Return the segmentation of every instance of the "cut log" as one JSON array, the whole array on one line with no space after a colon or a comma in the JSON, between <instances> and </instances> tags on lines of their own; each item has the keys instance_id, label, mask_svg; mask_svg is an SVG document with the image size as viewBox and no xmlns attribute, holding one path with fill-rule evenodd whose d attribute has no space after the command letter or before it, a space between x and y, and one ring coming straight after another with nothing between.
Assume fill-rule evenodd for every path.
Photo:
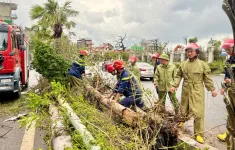
<instances>
[{"instance_id":1,"label":"cut log","mask_svg":"<svg viewBox=\"0 0 235 150\"><path fill-rule=\"evenodd\" d=\"M121 116L127 124L134 126L136 126L137 120L138 122L139 115L130 109L123 106L118 103L114 102L113 101L110 105L109 103L109 99L108 99L105 97L98 91L89 85L86 85L86 89L93 95L96 100L97 100L106 107L112 110L112 112L113 112L119 116ZM144 115L146 114L142 111L141 110L143 116Z\"/></svg>"}]
</instances>

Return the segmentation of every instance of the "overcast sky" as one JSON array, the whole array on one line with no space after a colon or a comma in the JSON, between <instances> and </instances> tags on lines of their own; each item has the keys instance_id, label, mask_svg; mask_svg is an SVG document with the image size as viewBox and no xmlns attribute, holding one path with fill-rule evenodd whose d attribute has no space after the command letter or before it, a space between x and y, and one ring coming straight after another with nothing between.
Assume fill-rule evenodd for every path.
<instances>
[{"instance_id":1,"label":"overcast sky","mask_svg":"<svg viewBox=\"0 0 235 150\"><path fill-rule=\"evenodd\" d=\"M104 42L108 42L113 43L116 34L123 35L126 31L129 44L139 43L141 39L147 39L160 38L160 40L164 42L169 41L173 45L177 43L183 44L183 36L197 36L199 39L199 44L205 45L213 34L215 39L221 39L224 37L233 35L229 20L222 9L222 0L72 0L73 8L80 12L79 16L73 19L78 24L74 30L78 38L81 37L92 38L95 44L98 45ZM18 9L16 12L18 16L16 23L26 26L29 26L33 23L31 22L28 14L31 7L36 4L42 4L47 0L7 0L13 2L18 3ZM66 0L59 0L60 4ZM1 1L8 1L6 0L0 0Z\"/></svg>"}]
</instances>

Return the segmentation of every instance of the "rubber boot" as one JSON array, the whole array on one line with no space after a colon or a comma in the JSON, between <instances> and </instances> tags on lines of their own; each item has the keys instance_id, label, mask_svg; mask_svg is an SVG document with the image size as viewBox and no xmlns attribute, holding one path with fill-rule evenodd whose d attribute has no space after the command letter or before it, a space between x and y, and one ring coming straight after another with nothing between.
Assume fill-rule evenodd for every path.
<instances>
[{"instance_id":1,"label":"rubber boot","mask_svg":"<svg viewBox=\"0 0 235 150\"><path fill-rule=\"evenodd\" d=\"M178 127L182 128L184 126L184 122L180 122L178 126Z\"/></svg>"},{"instance_id":2,"label":"rubber boot","mask_svg":"<svg viewBox=\"0 0 235 150\"><path fill-rule=\"evenodd\" d=\"M225 141L225 140L227 136L227 132L226 132L222 134L218 134L217 137L219 140L224 141Z\"/></svg>"},{"instance_id":3,"label":"rubber boot","mask_svg":"<svg viewBox=\"0 0 235 150\"><path fill-rule=\"evenodd\" d=\"M204 140L202 136L198 135L196 137L196 141L199 143L203 144L204 142Z\"/></svg>"}]
</instances>

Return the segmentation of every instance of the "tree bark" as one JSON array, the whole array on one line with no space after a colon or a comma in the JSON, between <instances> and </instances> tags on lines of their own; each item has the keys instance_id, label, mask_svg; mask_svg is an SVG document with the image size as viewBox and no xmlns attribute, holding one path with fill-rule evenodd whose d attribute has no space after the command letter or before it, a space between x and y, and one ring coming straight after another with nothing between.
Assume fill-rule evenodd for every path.
<instances>
[{"instance_id":1,"label":"tree bark","mask_svg":"<svg viewBox=\"0 0 235 150\"><path fill-rule=\"evenodd\" d=\"M86 85L86 88L90 94L91 92L94 97L95 98L102 104L106 107L110 109L116 114L119 116L121 116L127 124L128 124L135 127L137 124L138 118L139 118L137 113L136 113L130 109L123 106L118 103L114 102L113 101L110 105L109 103L109 99L108 99L105 97L99 92L89 85ZM142 112L141 115L143 115L146 113Z\"/></svg>"}]
</instances>

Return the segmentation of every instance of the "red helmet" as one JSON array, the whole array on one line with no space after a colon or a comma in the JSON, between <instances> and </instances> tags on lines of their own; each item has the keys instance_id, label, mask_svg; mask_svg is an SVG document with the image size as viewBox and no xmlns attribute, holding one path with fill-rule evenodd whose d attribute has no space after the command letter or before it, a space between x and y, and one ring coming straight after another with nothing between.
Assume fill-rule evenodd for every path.
<instances>
[{"instance_id":1,"label":"red helmet","mask_svg":"<svg viewBox=\"0 0 235 150\"><path fill-rule=\"evenodd\" d=\"M86 50L80 50L79 53L81 55L88 55L88 51Z\"/></svg>"},{"instance_id":2,"label":"red helmet","mask_svg":"<svg viewBox=\"0 0 235 150\"><path fill-rule=\"evenodd\" d=\"M187 51L187 49L192 49L197 51L197 55L198 54L200 53L199 46L195 43L189 43L187 46L186 44L185 51Z\"/></svg>"},{"instance_id":3,"label":"red helmet","mask_svg":"<svg viewBox=\"0 0 235 150\"><path fill-rule=\"evenodd\" d=\"M153 53L151 57L153 58L157 58L161 55L158 53L154 54Z\"/></svg>"},{"instance_id":4,"label":"red helmet","mask_svg":"<svg viewBox=\"0 0 235 150\"><path fill-rule=\"evenodd\" d=\"M114 61L113 67L117 70L125 68L124 67L124 62L121 60L118 60Z\"/></svg>"},{"instance_id":5,"label":"red helmet","mask_svg":"<svg viewBox=\"0 0 235 150\"><path fill-rule=\"evenodd\" d=\"M229 39L225 40L221 47L224 49L230 48L234 46L234 40L232 39Z\"/></svg>"},{"instance_id":6,"label":"red helmet","mask_svg":"<svg viewBox=\"0 0 235 150\"><path fill-rule=\"evenodd\" d=\"M131 56L129 59L129 61L134 61L134 62L138 61L138 58L135 56Z\"/></svg>"},{"instance_id":7,"label":"red helmet","mask_svg":"<svg viewBox=\"0 0 235 150\"><path fill-rule=\"evenodd\" d=\"M107 71L110 73L114 71L115 71L115 69L112 64L110 66L110 63L107 67Z\"/></svg>"}]
</instances>

